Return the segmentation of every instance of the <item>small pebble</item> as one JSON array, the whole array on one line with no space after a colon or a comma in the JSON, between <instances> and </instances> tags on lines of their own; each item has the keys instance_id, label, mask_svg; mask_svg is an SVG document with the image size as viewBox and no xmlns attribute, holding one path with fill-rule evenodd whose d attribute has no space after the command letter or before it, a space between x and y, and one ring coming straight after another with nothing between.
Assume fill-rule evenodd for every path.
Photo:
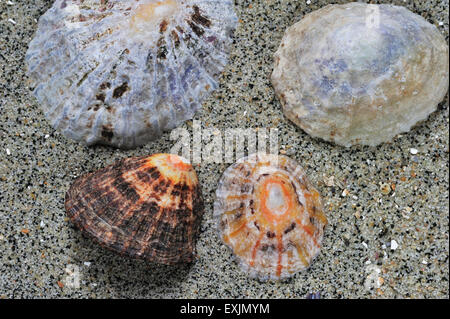
<instances>
[{"instance_id":1,"label":"small pebble","mask_svg":"<svg viewBox=\"0 0 450 319\"><path fill-rule=\"evenodd\" d=\"M335 185L334 180L334 176L332 176L328 177L324 175L323 179L326 186L331 187L333 187Z\"/></svg>"},{"instance_id":2,"label":"small pebble","mask_svg":"<svg viewBox=\"0 0 450 319\"><path fill-rule=\"evenodd\" d=\"M387 183L382 183L380 186L380 188L381 192L385 195L389 194L391 191L391 185Z\"/></svg>"},{"instance_id":3,"label":"small pebble","mask_svg":"<svg viewBox=\"0 0 450 319\"><path fill-rule=\"evenodd\" d=\"M398 248L398 244L395 240L391 240L390 247L391 245L391 250L396 250Z\"/></svg>"},{"instance_id":4,"label":"small pebble","mask_svg":"<svg viewBox=\"0 0 450 319\"><path fill-rule=\"evenodd\" d=\"M366 277L366 279L364 285L367 290L369 290L373 288L379 288L384 281L385 280L381 281L380 278L382 278L378 275L382 272L381 271L376 265L371 264L366 267L366 272L370 274Z\"/></svg>"},{"instance_id":5,"label":"small pebble","mask_svg":"<svg viewBox=\"0 0 450 319\"><path fill-rule=\"evenodd\" d=\"M401 212L403 217L406 219L409 219L410 218L409 214L412 212L412 208L410 207L405 207Z\"/></svg>"},{"instance_id":6,"label":"small pebble","mask_svg":"<svg viewBox=\"0 0 450 319\"><path fill-rule=\"evenodd\" d=\"M414 148L412 148L411 147L410 152L412 155L416 155L418 152L418 150Z\"/></svg>"}]
</instances>

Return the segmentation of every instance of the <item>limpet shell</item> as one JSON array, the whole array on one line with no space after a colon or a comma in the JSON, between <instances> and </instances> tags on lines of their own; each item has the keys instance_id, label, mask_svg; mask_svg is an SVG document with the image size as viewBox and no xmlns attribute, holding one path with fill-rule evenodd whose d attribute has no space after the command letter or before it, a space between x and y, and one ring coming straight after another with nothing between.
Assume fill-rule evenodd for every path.
<instances>
[{"instance_id":1,"label":"limpet shell","mask_svg":"<svg viewBox=\"0 0 450 319\"><path fill-rule=\"evenodd\" d=\"M219 183L214 206L214 214L218 222L220 236L224 243L233 250L235 256L242 269L252 277L262 280L277 280L287 278L308 267L320 250L324 230L327 220L323 212L320 196L316 189L309 182L302 168L293 160L288 157L258 153L239 160L225 171Z\"/></svg>"},{"instance_id":2,"label":"limpet shell","mask_svg":"<svg viewBox=\"0 0 450 319\"><path fill-rule=\"evenodd\" d=\"M49 10L40 18L34 39L30 43L26 58L31 85L37 99L54 128L59 129L65 136L89 145L104 144L124 148L132 148L157 138L165 131L175 128L187 119L191 119L196 111L201 108L201 103L218 85L218 79L226 64L237 19L232 2L225 0L107 0L57 0Z\"/></svg>"},{"instance_id":3,"label":"limpet shell","mask_svg":"<svg viewBox=\"0 0 450 319\"><path fill-rule=\"evenodd\" d=\"M426 119L443 99L448 89L449 75L449 64L448 45L438 29L420 16L401 6L354 3L340 5L330 5L304 16L299 22L288 28L275 55L275 65L272 77L272 83L281 102L285 116L312 136L321 138L347 147L357 144L374 146L389 141L399 133L408 131L418 122Z\"/></svg>"},{"instance_id":4,"label":"limpet shell","mask_svg":"<svg viewBox=\"0 0 450 319\"><path fill-rule=\"evenodd\" d=\"M203 212L203 201L196 173L190 164L184 159L176 155L166 154L157 154L147 157L138 157L124 159L95 172L87 174L77 179L66 194L65 205L66 212L71 221L84 233L112 251L131 257L164 264L172 264L193 261L196 240Z\"/></svg>"}]
</instances>

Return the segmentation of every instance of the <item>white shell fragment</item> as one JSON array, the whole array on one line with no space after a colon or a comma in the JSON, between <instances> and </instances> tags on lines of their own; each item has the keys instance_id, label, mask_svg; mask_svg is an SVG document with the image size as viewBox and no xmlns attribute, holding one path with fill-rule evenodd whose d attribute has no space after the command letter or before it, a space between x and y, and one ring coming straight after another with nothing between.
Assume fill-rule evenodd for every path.
<instances>
[{"instance_id":1,"label":"white shell fragment","mask_svg":"<svg viewBox=\"0 0 450 319\"><path fill-rule=\"evenodd\" d=\"M344 5L330 5L309 14L287 30L275 55L275 65L272 77L272 83L281 102L286 116L310 135L348 147L357 144L374 146L390 140L399 133L408 131L418 122L427 118L444 98L448 89L449 73L448 45L438 29L423 18L402 7L390 5L371 5L360 3L349 3Z\"/></svg>"},{"instance_id":2,"label":"white shell fragment","mask_svg":"<svg viewBox=\"0 0 450 319\"><path fill-rule=\"evenodd\" d=\"M163 132L174 128L193 116L201 106L201 101L217 87L217 80L227 62L233 32L237 24L237 18L231 1L221 0L200 1L162 0L58 0L40 19L35 37L30 43L26 59L34 93L51 123L66 136L89 145L104 144L124 148L136 147L159 137Z\"/></svg>"}]
</instances>

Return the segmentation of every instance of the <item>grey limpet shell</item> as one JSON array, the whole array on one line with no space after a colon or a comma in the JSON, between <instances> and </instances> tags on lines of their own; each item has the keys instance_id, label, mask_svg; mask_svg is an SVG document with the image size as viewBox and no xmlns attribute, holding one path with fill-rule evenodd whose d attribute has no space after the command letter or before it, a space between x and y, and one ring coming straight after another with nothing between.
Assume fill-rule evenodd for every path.
<instances>
[{"instance_id":1,"label":"grey limpet shell","mask_svg":"<svg viewBox=\"0 0 450 319\"><path fill-rule=\"evenodd\" d=\"M142 0L138 1L108 0L57 0L49 10L40 18L36 34L30 45L26 56L31 84L34 88L34 94L52 125L66 136L86 144L104 144L124 148L132 148L146 143L157 138L165 131L175 128L186 120L191 119L197 110L201 108L201 103L218 85L217 80L226 64L237 19L232 2L224 0L193 1L171 0Z\"/></svg>"},{"instance_id":2,"label":"grey limpet shell","mask_svg":"<svg viewBox=\"0 0 450 319\"><path fill-rule=\"evenodd\" d=\"M371 5L359 3L349 3L342 5L329 5L307 15L287 30L275 55L275 65L272 77L272 83L281 102L286 116L310 135L348 147L357 144L374 146L389 141L399 133L408 131L417 123L427 118L444 98L448 89L449 73L448 45L438 29L423 18L402 7L390 5Z\"/></svg>"}]
</instances>

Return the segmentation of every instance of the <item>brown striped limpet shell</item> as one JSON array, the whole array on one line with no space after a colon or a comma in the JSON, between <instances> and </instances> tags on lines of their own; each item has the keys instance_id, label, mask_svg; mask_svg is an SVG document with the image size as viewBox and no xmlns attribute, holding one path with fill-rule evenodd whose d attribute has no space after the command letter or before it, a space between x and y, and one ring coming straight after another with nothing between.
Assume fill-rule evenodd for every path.
<instances>
[{"instance_id":1,"label":"brown striped limpet shell","mask_svg":"<svg viewBox=\"0 0 450 319\"><path fill-rule=\"evenodd\" d=\"M156 154L151 156L123 159L109 166L92 173L87 174L77 179L66 194L65 206L67 214L73 223L86 234L107 248L120 254L164 264L171 264L193 261L196 240L203 212L203 201L196 173L191 165L184 159L176 155L166 154Z\"/></svg>"},{"instance_id":2,"label":"brown striped limpet shell","mask_svg":"<svg viewBox=\"0 0 450 319\"><path fill-rule=\"evenodd\" d=\"M324 230L327 220L322 210L320 195L307 179L303 170L295 161L285 156L254 154L248 157L244 157L228 168L223 175L216 193L217 198L214 207L214 214L218 220L220 236L225 244L232 249L240 265L246 273L253 277L263 280L273 279L277 280L286 278L308 267L313 259L320 251Z\"/></svg>"}]
</instances>

